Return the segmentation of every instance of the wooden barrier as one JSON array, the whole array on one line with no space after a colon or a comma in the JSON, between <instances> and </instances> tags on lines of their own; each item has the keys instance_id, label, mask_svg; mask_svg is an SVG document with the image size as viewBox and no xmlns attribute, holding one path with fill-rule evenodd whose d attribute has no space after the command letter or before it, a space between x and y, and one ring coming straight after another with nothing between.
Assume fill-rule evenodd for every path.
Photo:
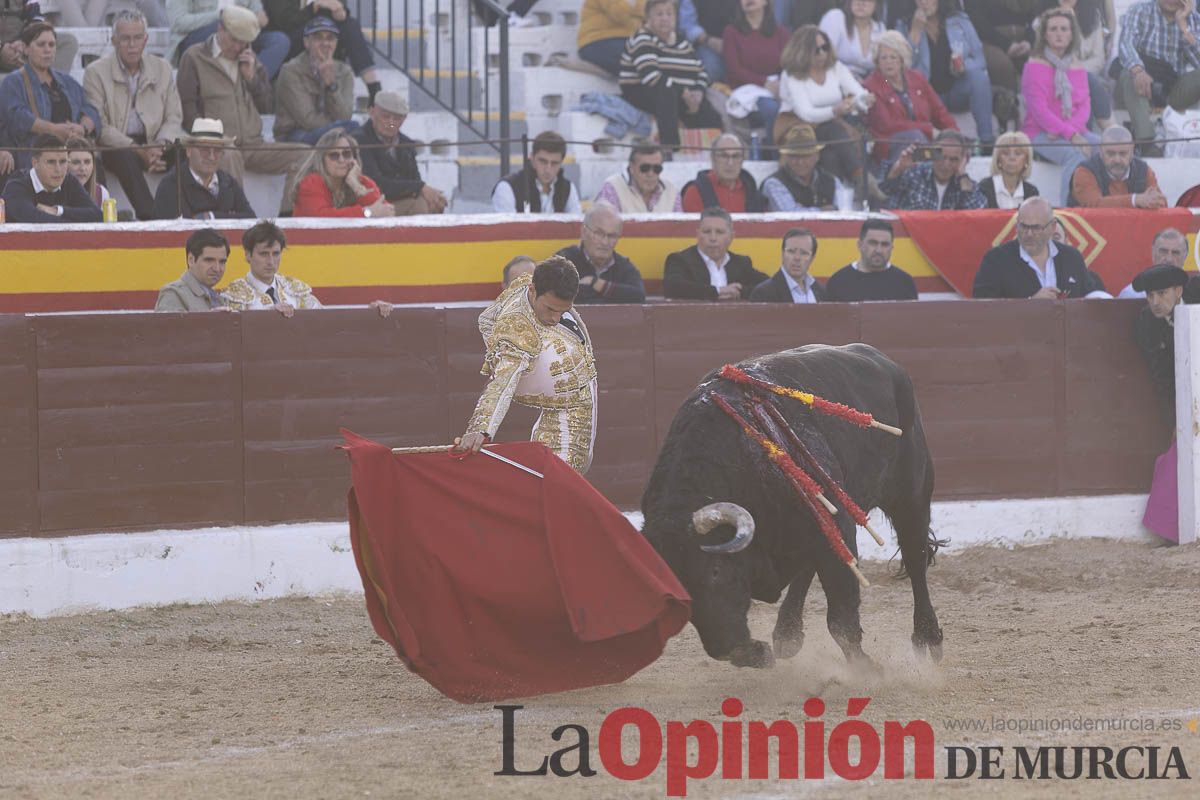
<instances>
[{"instance_id":1,"label":"wooden barrier","mask_svg":"<svg viewBox=\"0 0 1200 800\"><path fill-rule=\"evenodd\" d=\"M298 313L292 320L268 311L241 314L0 316L0 537L339 518L343 516L349 469L335 447L343 426L393 446L445 442L461 431L483 384L476 309L398 309L385 320L367 308ZM875 344L906 367L913 379L935 461L939 500L1145 492L1154 459L1170 439L1130 332L1139 301L979 301L798 306L722 305L592 307L583 310L596 345L600 380L599 435L590 480L620 507L635 508L675 412L703 375L729 361L812 342ZM514 406L500 439L526 438L534 414Z\"/></svg>"}]
</instances>

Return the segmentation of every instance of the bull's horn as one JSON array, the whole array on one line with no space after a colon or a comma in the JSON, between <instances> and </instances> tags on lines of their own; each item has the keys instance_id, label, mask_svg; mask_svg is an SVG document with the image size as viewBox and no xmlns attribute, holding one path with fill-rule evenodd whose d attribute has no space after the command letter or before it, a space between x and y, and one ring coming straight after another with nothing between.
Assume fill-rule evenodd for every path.
<instances>
[{"instance_id":1,"label":"bull's horn","mask_svg":"<svg viewBox=\"0 0 1200 800\"><path fill-rule=\"evenodd\" d=\"M706 506L693 513L692 520L693 526L698 536L705 536L715 527L722 524L736 525L736 534L729 542L717 545L702 545L701 549L706 552L720 554L730 554L739 552L748 547L754 537L755 525L752 515L742 507L736 504L727 502L718 502Z\"/></svg>"}]
</instances>

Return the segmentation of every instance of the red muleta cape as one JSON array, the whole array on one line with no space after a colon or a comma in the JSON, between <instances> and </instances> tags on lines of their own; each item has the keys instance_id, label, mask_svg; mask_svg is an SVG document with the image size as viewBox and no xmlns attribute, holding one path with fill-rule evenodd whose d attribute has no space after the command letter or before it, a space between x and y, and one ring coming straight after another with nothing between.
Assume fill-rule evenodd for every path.
<instances>
[{"instance_id":1,"label":"red muleta cape","mask_svg":"<svg viewBox=\"0 0 1200 800\"><path fill-rule=\"evenodd\" d=\"M578 474L542 445L523 441L490 449L544 474L544 480L481 454L458 460L446 453L395 455L386 447L343 429L354 481L348 500L353 552L363 580L369 616L378 635L392 645L406 665L444 694L461 702L489 701L620 682L656 660L665 643L689 621L690 598L666 564L621 513Z\"/></svg>"}]
</instances>

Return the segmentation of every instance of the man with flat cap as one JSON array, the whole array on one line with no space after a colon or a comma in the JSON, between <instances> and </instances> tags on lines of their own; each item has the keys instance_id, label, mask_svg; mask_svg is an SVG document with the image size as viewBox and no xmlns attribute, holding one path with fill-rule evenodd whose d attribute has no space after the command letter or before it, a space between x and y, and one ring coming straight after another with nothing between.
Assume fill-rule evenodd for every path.
<instances>
[{"instance_id":1,"label":"man with flat cap","mask_svg":"<svg viewBox=\"0 0 1200 800\"><path fill-rule=\"evenodd\" d=\"M1156 264L1136 276L1132 284L1134 291L1145 292L1147 303L1134 322L1134 338L1147 363L1162 411L1171 426L1175 424L1174 335L1173 313L1182 300L1189 275L1180 267L1169 264Z\"/></svg>"}]
</instances>

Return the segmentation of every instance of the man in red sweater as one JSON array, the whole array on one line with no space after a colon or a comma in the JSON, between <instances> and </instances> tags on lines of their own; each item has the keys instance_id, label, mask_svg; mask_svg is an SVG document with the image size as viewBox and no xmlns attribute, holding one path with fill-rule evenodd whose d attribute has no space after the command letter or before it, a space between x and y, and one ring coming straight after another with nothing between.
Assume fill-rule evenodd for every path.
<instances>
[{"instance_id":1,"label":"man in red sweater","mask_svg":"<svg viewBox=\"0 0 1200 800\"><path fill-rule=\"evenodd\" d=\"M742 168L745 156L745 149L739 137L731 133L724 133L711 146L711 170L701 170L694 180L685 185L682 199L683 211L697 213L707 208L720 207L731 213L758 212L765 210L763 200L753 176Z\"/></svg>"},{"instance_id":2,"label":"man in red sweater","mask_svg":"<svg viewBox=\"0 0 1200 800\"><path fill-rule=\"evenodd\" d=\"M1073 175L1067 206L1154 209L1166 207L1166 198L1159 188L1154 171L1146 162L1135 156L1132 135L1125 127L1114 125L1103 131L1098 153L1077 167Z\"/></svg>"}]
</instances>

